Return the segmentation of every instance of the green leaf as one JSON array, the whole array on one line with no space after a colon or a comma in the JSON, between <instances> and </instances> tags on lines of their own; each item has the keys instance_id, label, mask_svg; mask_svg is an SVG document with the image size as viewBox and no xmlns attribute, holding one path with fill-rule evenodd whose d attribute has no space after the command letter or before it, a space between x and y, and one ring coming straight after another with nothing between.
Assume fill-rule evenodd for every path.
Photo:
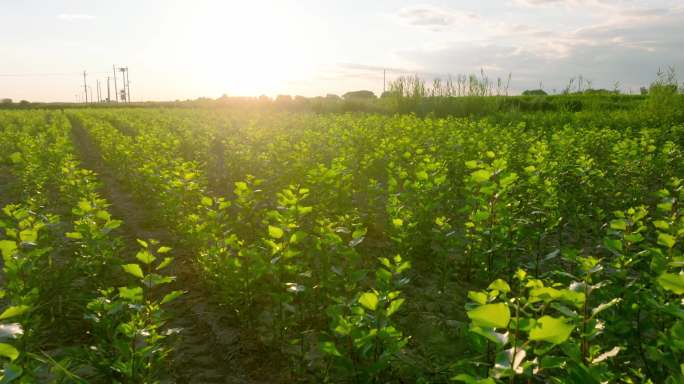
<instances>
[{"instance_id":1,"label":"green leaf","mask_svg":"<svg viewBox=\"0 0 684 384\"><path fill-rule=\"evenodd\" d=\"M403 226L403 220L399 218L396 218L392 220L392 223L394 227L399 228L402 226Z\"/></svg>"},{"instance_id":2,"label":"green leaf","mask_svg":"<svg viewBox=\"0 0 684 384\"><path fill-rule=\"evenodd\" d=\"M202 205L207 206L209 207L213 205L213 201L210 197L204 196L203 198L202 196L201 203Z\"/></svg>"},{"instance_id":3,"label":"green leaf","mask_svg":"<svg viewBox=\"0 0 684 384\"><path fill-rule=\"evenodd\" d=\"M472 180L478 183L482 183L489 180L492 176L492 172L483 169L472 172L470 176Z\"/></svg>"},{"instance_id":4,"label":"green leaf","mask_svg":"<svg viewBox=\"0 0 684 384\"><path fill-rule=\"evenodd\" d=\"M164 254L169 252L173 249L170 247L166 246L162 246L158 248L157 251L158 254Z\"/></svg>"},{"instance_id":5,"label":"green leaf","mask_svg":"<svg viewBox=\"0 0 684 384\"><path fill-rule=\"evenodd\" d=\"M65 235L67 238L76 240L83 239L83 235L79 232L67 232Z\"/></svg>"},{"instance_id":6,"label":"green leaf","mask_svg":"<svg viewBox=\"0 0 684 384\"><path fill-rule=\"evenodd\" d=\"M478 379L473 377L473 376L466 374L459 374L451 378L451 381L459 381L464 382L467 384L496 384L496 381L492 378L487 377L489 378Z\"/></svg>"},{"instance_id":7,"label":"green leaf","mask_svg":"<svg viewBox=\"0 0 684 384\"><path fill-rule=\"evenodd\" d=\"M147 286L151 288L159 285L171 283L176 279L172 276L163 276L155 273L151 273L144 277L143 283Z\"/></svg>"},{"instance_id":8,"label":"green leaf","mask_svg":"<svg viewBox=\"0 0 684 384\"><path fill-rule=\"evenodd\" d=\"M30 307L26 305L19 305L17 306L11 306L5 309L0 316L0 320L2 320L21 315L26 312L30 309Z\"/></svg>"},{"instance_id":9,"label":"green leaf","mask_svg":"<svg viewBox=\"0 0 684 384\"><path fill-rule=\"evenodd\" d=\"M289 242L293 244L297 244L305 239L308 235L306 232L302 231L297 231L291 235Z\"/></svg>"},{"instance_id":10,"label":"green leaf","mask_svg":"<svg viewBox=\"0 0 684 384\"><path fill-rule=\"evenodd\" d=\"M658 238L657 240L658 244L666 246L666 247L671 248L675 245L676 241L675 237L669 234L663 233L659 233Z\"/></svg>"},{"instance_id":11,"label":"green leaf","mask_svg":"<svg viewBox=\"0 0 684 384\"><path fill-rule=\"evenodd\" d=\"M406 300L402 298L398 298L400 299L393 300L388 307L387 312L387 316L390 316L396 312L401 306L404 302Z\"/></svg>"},{"instance_id":12,"label":"green leaf","mask_svg":"<svg viewBox=\"0 0 684 384\"><path fill-rule=\"evenodd\" d=\"M485 328L475 326L471 326L470 331L474 333L484 337L500 346L507 344L509 339L509 332L501 333L497 333L494 328L487 327Z\"/></svg>"},{"instance_id":13,"label":"green leaf","mask_svg":"<svg viewBox=\"0 0 684 384\"><path fill-rule=\"evenodd\" d=\"M653 220L653 224L657 229L664 230L669 230L670 226L668 222L661 220L655 220L654 222Z\"/></svg>"},{"instance_id":14,"label":"green leaf","mask_svg":"<svg viewBox=\"0 0 684 384\"><path fill-rule=\"evenodd\" d=\"M498 290L499 292L506 293L510 292L510 288L509 284L505 281L501 279L497 279L489 285L487 289L491 291L492 290Z\"/></svg>"},{"instance_id":15,"label":"green leaf","mask_svg":"<svg viewBox=\"0 0 684 384\"><path fill-rule=\"evenodd\" d=\"M161 263L157 266L155 270L157 270L157 271L162 269L169 265L173 260L175 258L171 257L165 257Z\"/></svg>"},{"instance_id":16,"label":"green leaf","mask_svg":"<svg viewBox=\"0 0 684 384\"><path fill-rule=\"evenodd\" d=\"M611 250L618 253L623 251L623 245L622 241L618 239L613 239L607 238L605 239L604 240L604 246L610 250Z\"/></svg>"},{"instance_id":17,"label":"green leaf","mask_svg":"<svg viewBox=\"0 0 684 384\"><path fill-rule=\"evenodd\" d=\"M141 302L143 299L143 289L140 287L135 287L131 288L125 287L119 287L119 295L121 298L137 302Z\"/></svg>"},{"instance_id":18,"label":"green leaf","mask_svg":"<svg viewBox=\"0 0 684 384\"><path fill-rule=\"evenodd\" d=\"M9 157L10 161L14 164L17 164L22 162L22 154L19 152L13 152Z\"/></svg>"},{"instance_id":19,"label":"green leaf","mask_svg":"<svg viewBox=\"0 0 684 384\"><path fill-rule=\"evenodd\" d=\"M478 304L482 305L486 304L488 297L487 293L474 291L469 291L468 294L468 298L477 303Z\"/></svg>"},{"instance_id":20,"label":"green leaf","mask_svg":"<svg viewBox=\"0 0 684 384\"><path fill-rule=\"evenodd\" d=\"M503 303L497 303L495 304L490 304L482 305L474 309L467 311L467 315L472 321L474 326L483 327L502 328L506 328L510 320L510 311L508 306Z\"/></svg>"},{"instance_id":21,"label":"green leaf","mask_svg":"<svg viewBox=\"0 0 684 384\"><path fill-rule=\"evenodd\" d=\"M175 290L165 295L160 303L162 305L169 302L174 300L179 297L183 295L185 292L180 290Z\"/></svg>"},{"instance_id":22,"label":"green leaf","mask_svg":"<svg viewBox=\"0 0 684 384\"><path fill-rule=\"evenodd\" d=\"M279 239L283 237L284 233L284 232L281 228L269 225L268 227L268 231L270 236L276 239Z\"/></svg>"},{"instance_id":23,"label":"green leaf","mask_svg":"<svg viewBox=\"0 0 684 384\"><path fill-rule=\"evenodd\" d=\"M9 358L11 362L12 361L16 360L19 356L19 352L16 348L9 344L4 343L0 343L0 356L3 356Z\"/></svg>"},{"instance_id":24,"label":"green leaf","mask_svg":"<svg viewBox=\"0 0 684 384\"><path fill-rule=\"evenodd\" d=\"M428 180L429 176L427 172L425 171L420 171L416 172L416 179L421 181Z\"/></svg>"},{"instance_id":25,"label":"green leaf","mask_svg":"<svg viewBox=\"0 0 684 384\"><path fill-rule=\"evenodd\" d=\"M673 292L679 295L684 294L684 275L680 274L664 273L657 278L659 284L665 289Z\"/></svg>"},{"instance_id":26,"label":"green leaf","mask_svg":"<svg viewBox=\"0 0 684 384\"><path fill-rule=\"evenodd\" d=\"M137 241L142 247L147 249L149 245L148 244L146 241L140 239L136 239Z\"/></svg>"},{"instance_id":27,"label":"green leaf","mask_svg":"<svg viewBox=\"0 0 684 384\"><path fill-rule=\"evenodd\" d=\"M0 240L0 250L2 253L3 259L7 260L13 256L15 251L16 251L17 247L15 242L10 240Z\"/></svg>"},{"instance_id":28,"label":"green leaf","mask_svg":"<svg viewBox=\"0 0 684 384\"><path fill-rule=\"evenodd\" d=\"M478 162L475 160L469 160L471 161L466 161L465 164L466 168L470 169L474 169L478 167Z\"/></svg>"},{"instance_id":29,"label":"green leaf","mask_svg":"<svg viewBox=\"0 0 684 384\"><path fill-rule=\"evenodd\" d=\"M78 203L78 208L82 211L87 213L93 210L93 208L89 201L83 200Z\"/></svg>"},{"instance_id":30,"label":"green leaf","mask_svg":"<svg viewBox=\"0 0 684 384\"><path fill-rule=\"evenodd\" d=\"M147 265L151 264L156 258L156 257L146 250L140 250L136 255L136 259Z\"/></svg>"},{"instance_id":31,"label":"green leaf","mask_svg":"<svg viewBox=\"0 0 684 384\"><path fill-rule=\"evenodd\" d=\"M377 307L378 301L378 297L375 293L371 292L364 292L359 298L359 303L366 308L372 311L375 311Z\"/></svg>"},{"instance_id":32,"label":"green leaf","mask_svg":"<svg viewBox=\"0 0 684 384\"><path fill-rule=\"evenodd\" d=\"M337 348L333 342L327 341L322 343L321 344L321 351L328 355L334 356L337 357L342 357L342 355Z\"/></svg>"},{"instance_id":33,"label":"green leaf","mask_svg":"<svg viewBox=\"0 0 684 384\"><path fill-rule=\"evenodd\" d=\"M536 325L530 332L530 340L548 342L554 344L560 344L567 340L572 332L574 326L564 317L555 318L547 315L537 320Z\"/></svg>"},{"instance_id":34,"label":"green leaf","mask_svg":"<svg viewBox=\"0 0 684 384\"><path fill-rule=\"evenodd\" d=\"M624 231L627 229L627 223L625 220L619 219L615 219L617 220L612 220L610 223L610 228L615 230Z\"/></svg>"},{"instance_id":35,"label":"green leaf","mask_svg":"<svg viewBox=\"0 0 684 384\"><path fill-rule=\"evenodd\" d=\"M25 229L20 232L19 237L22 242L29 243L34 243L37 241L38 237L38 233L36 230L32 229Z\"/></svg>"},{"instance_id":36,"label":"green leaf","mask_svg":"<svg viewBox=\"0 0 684 384\"><path fill-rule=\"evenodd\" d=\"M141 268L138 264L124 264L126 265L122 265L123 270L128 273L134 276L139 278L143 278L144 276L143 272Z\"/></svg>"},{"instance_id":37,"label":"green leaf","mask_svg":"<svg viewBox=\"0 0 684 384\"><path fill-rule=\"evenodd\" d=\"M0 382L2 384L10 383L19 378L23 373L23 369L21 366L14 364L5 364L3 372L3 376Z\"/></svg>"}]
</instances>

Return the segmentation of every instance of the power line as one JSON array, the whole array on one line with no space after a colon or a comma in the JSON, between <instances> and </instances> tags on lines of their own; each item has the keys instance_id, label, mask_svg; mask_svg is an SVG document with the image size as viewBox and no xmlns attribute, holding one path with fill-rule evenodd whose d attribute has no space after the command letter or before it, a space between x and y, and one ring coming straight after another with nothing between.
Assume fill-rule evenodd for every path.
<instances>
[{"instance_id":1,"label":"power line","mask_svg":"<svg viewBox=\"0 0 684 384\"><path fill-rule=\"evenodd\" d=\"M6 74L0 73L0 77L26 77L57 76L80 76L83 74L74 72L75 73L4 73ZM92 74L107 74L110 72L89 72Z\"/></svg>"}]
</instances>

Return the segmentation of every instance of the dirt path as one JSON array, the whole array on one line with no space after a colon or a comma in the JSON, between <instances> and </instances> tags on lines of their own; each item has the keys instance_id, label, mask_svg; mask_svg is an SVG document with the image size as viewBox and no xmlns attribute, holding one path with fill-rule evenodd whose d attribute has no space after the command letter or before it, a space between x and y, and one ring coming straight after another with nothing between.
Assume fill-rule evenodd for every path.
<instances>
[{"instance_id":1,"label":"dirt path","mask_svg":"<svg viewBox=\"0 0 684 384\"><path fill-rule=\"evenodd\" d=\"M182 329L173 346L174 352L171 359L168 377L162 382L169 383L232 383L249 384L271 382L258 380L254 376L265 377L245 367L257 365L252 351L245 351L245 343L241 342L239 329L233 325L235 321L226 313L222 313L219 307L208 300L209 295L197 281L190 262L193 256L183 249L174 248L175 260L174 273L177 277L177 286L189 292L171 304L168 309L172 318L169 327ZM127 254L134 254L137 249L136 239L154 238L167 245L174 246L173 236L154 222L146 213L146 209L117 179L105 166L95 144L77 120L70 119L72 124L72 140L83 167L95 171L103 185L101 192L111 205L110 210L114 216L123 220L121 234L127 245Z\"/></svg>"}]
</instances>

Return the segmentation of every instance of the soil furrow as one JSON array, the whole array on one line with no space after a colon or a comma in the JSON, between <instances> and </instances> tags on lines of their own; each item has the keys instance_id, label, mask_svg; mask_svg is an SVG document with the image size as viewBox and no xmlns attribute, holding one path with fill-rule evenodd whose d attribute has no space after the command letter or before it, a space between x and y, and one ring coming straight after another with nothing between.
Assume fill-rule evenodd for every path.
<instances>
[{"instance_id":1,"label":"soil furrow","mask_svg":"<svg viewBox=\"0 0 684 384\"><path fill-rule=\"evenodd\" d=\"M172 345L174 351L170 360L169 375L163 382L176 383L257 383L262 381L254 380L242 364L242 360L248 360L243 356L239 329L230 323L230 318L224 313L220 312L218 306L208 300L209 295L197 281L191 265L192 254L181 248L174 248L175 262L173 273L177 276L177 286L187 291L185 295L170 304L168 309L171 319L168 326L182 330ZM157 239L163 244L172 246L177 245L169 231L151 221L144 204L136 199L107 168L100 155L97 146L77 119L70 118L72 126L72 138L81 166L96 172L102 184L101 192L111 205L110 210L114 216L123 220L123 224L119 233L126 243L128 254L133 254L138 248L136 239Z\"/></svg>"}]
</instances>

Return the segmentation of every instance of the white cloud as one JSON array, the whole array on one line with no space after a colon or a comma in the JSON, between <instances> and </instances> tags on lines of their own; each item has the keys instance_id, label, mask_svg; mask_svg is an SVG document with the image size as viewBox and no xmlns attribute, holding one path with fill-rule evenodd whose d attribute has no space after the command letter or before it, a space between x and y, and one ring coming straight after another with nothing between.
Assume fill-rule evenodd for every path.
<instances>
[{"instance_id":1,"label":"white cloud","mask_svg":"<svg viewBox=\"0 0 684 384\"><path fill-rule=\"evenodd\" d=\"M57 17L58 19L66 21L80 21L91 20L95 19L95 16L87 14L69 14L65 13L63 14L59 14Z\"/></svg>"},{"instance_id":2,"label":"white cloud","mask_svg":"<svg viewBox=\"0 0 684 384\"><path fill-rule=\"evenodd\" d=\"M477 40L453 40L452 33L443 33L444 40L432 47L400 51L399 55L406 60L406 65L440 73L469 73L478 72L480 68L490 68L493 76L505 76L509 71L513 72L513 82L519 90L535 86L541 81L549 88L561 89L569 78L581 74L586 78L595 80L593 86L611 88L614 81L619 81L627 87L638 89L638 85L646 85L653 79L658 68L673 65L680 71L684 71L684 13L683 7L661 8L641 8L629 6L619 8L595 22L588 21L567 30L558 29L550 30L526 24L508 24L498 20L479 20L479 24L489 31Z\"/></svg>"},{"instance_id":3,"label":"white cloud","mask_svg":"<svg viewBox=\"0 0 684 384\"><path fill-rule=\"evenodd\" d=\"M425 4L423 5L418 5L401 8L396 15L402 23L413 26L424 27L435 29L451 26L464 21L474 21L480 18L477 14L442 8L431 5Z\"/></svg>"}]
</instances>

